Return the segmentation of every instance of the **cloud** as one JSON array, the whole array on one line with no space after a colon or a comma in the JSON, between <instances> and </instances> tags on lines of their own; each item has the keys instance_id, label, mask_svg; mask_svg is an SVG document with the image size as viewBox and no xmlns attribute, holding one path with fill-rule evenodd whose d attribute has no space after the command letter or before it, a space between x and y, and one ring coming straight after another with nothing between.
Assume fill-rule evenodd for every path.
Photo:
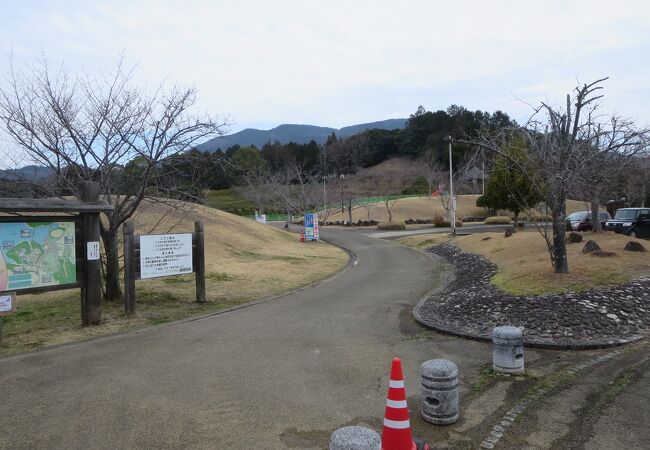
<instances>
[{"instance_id":1,"label":"cloud","mask_svg":"<svg viewBox=\"0 0 650 450\"><path fill-rule=\"evenodd\" d=\"M517 98L535 102L548 97L559 99L575 85L576 78L585 81L611 74L607 95L617 97L607 104L650 123L650 115L638 93L645 92L649 69L650 33L647 26L650 2L630 1L615 4L603 1L491 2L468 1L446 2L414 1L400 2L377 1L331 2L275 1L116 1L104 2L14 2L0 20L0 40L4 53L13 50L18 61L30 61L43 51L51 60L64 61L71 70L99 71L111 66L124 49L130 62L138 63L136 82L154 86L161 81L195 85L200 89L201 110L232 116L235 130L251 126L269 127L286 122L307 122L338 127L353 123L402 116L414 111L420 103L430 109L445 108L450 102L488 110L503 109L521 119L528 109Z\"/></svg>"}]
</instances>

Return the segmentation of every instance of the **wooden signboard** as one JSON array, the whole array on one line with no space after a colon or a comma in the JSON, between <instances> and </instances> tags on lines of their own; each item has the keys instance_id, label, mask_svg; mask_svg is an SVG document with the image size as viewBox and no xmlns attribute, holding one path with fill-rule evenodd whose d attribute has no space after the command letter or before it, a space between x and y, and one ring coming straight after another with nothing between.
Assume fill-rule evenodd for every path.
<instances>
[{"instance_id":1,"label":"wooden signboard","mask_svg":"<svg viewBox=\"0 0 650 450\"><path fill-rule=\"evenodd\" d=\"M196 290L196 301L203 304L206 300L205 283L204 226L202 222L195 222L195 231L191 233L185 233L150 235L135 235L133 222L125 222L123 229L124 237L124 282L125 314L131 314L135 313L135 281L144 279L193 273L195 274Z\"/></svg>"}]
</instances>

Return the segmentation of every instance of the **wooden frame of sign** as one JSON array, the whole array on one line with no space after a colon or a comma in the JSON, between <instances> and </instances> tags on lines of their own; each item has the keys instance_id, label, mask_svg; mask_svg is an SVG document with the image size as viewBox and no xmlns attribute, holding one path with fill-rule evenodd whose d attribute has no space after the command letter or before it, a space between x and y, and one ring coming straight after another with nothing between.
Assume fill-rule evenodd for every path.
<instances>
[{"instance_id":1,"label":"wooden frame of sign","mask_svg":"<svg viewBox=\"0 0 650 450\"><path fill-rule=\"evenodd\" d=\"M141 236L134 234L134 223L130 221L125 223L123 227L124 245L124 283L125 313L130 315L135 312L136 299L135 292L135 281L143 279L142 262L143 252L141 246ZM196 302L201 303L206 303L205 276L204 226L202 221L196 221L195 230L191 235L191 273L187 267L180 271L161 272L161 275L150 275L145 278L195 273L196 295ZM166 249L169 253L170 259L179 256L174 254L174 249ZM165 235L155 235L163 240L167 237L173 237L177 234L169 234Z\"/></svg>"},{"instance_id":2,"label":"wooden frame of sign","mask_svg":"<svg viewBox=\"0 0 650 450\"><path fill-rule=\"evenodd\" d=\"M81 288L81 317L83 325L97 324L101 322L101 262L98 251L100 238L99 230L100 213L108 213L114 209L111 205L100 199L98 183L89 181L79 183L79 199L66 199L0 198L0 213L7 213L11 215L0 217L0 223L33 222L75 222L75 267L76 273L75 282L71 283L57 284L28 288L13 288L8 285L7 291L12 291L20 289L19 293L36 293L64 289ZM50 216L36 216L32 214L42 212L57 214ZM95 249L92 253L86 250L91 248Z\"/></svg>"}]
</instances>

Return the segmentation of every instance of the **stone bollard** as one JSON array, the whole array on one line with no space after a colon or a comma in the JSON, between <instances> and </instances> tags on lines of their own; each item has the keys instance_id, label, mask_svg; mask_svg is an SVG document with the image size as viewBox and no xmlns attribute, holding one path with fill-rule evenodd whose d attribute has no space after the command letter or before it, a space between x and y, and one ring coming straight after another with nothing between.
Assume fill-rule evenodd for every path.
<instances>
[{"instance_id":1,"label":"stone bollard","mask_svg":"<svg viewBox=\"0 0 650 450\"><path fill-rule=\"evenodd\" d=\"M381 450L381 438L379 434L373 430L359 426L348 426L336 430L331 436L329 447L329 450Z\"/></svg>"},{"instance_id":2,"label":"stone bollard","mask_svg":"<svg viewBox=\"0 0 650 450\"><path fill-rule=\"evenodd\" d=\"M459 416L458 369L456 365L450 361L442 359L427 360L422 364L421 369L422 385L421 389L422 397L422 405L421 414L425 421L439 425L453 424L458 420Z\"/></svg>"},{"instance_id":3,"label":"stone bollard","mask_svg":"<svg viewBox=\"0 0 650 450\"><path fill-rule=\"evenodd\" d=\"M493 329L492 337L493 343L493 369L497 372L515 374L519 374L524 372L524 364L523 333L519 328L510 326L500 326Z\"/></svg>"}]
</instances>

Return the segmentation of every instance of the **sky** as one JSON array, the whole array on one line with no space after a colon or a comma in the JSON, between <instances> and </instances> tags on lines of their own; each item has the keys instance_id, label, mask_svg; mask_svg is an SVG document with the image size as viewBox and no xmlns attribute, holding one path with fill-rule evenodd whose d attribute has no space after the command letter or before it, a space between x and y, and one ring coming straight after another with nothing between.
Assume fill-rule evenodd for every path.
<instances>
[{"instance_id":1,"label":"sky","mask_svg":"<svg viewBox=\"0 0 650 450\"><path fill-rule=\"evenodd\" d=\"M33 64L41 55L74 73L98 73L113 68L123 51L128 64L135 66L134 82L142 86L179 85L195 86L200 94L196 112L229 117L231 133L246 128L268 129L286 122L336 127L409 116L421 105L428 110L445 109L454 103L472 110L505 111L520 122L529 116L532 105L546 100L559 105L574 86L606 76L604 110L635 119L642 124L650 123L650 1L455 1L272 1L152 1L0 0L0 87L5 86L10 54L18 65Z\"/></svg>"}]
</instances>

